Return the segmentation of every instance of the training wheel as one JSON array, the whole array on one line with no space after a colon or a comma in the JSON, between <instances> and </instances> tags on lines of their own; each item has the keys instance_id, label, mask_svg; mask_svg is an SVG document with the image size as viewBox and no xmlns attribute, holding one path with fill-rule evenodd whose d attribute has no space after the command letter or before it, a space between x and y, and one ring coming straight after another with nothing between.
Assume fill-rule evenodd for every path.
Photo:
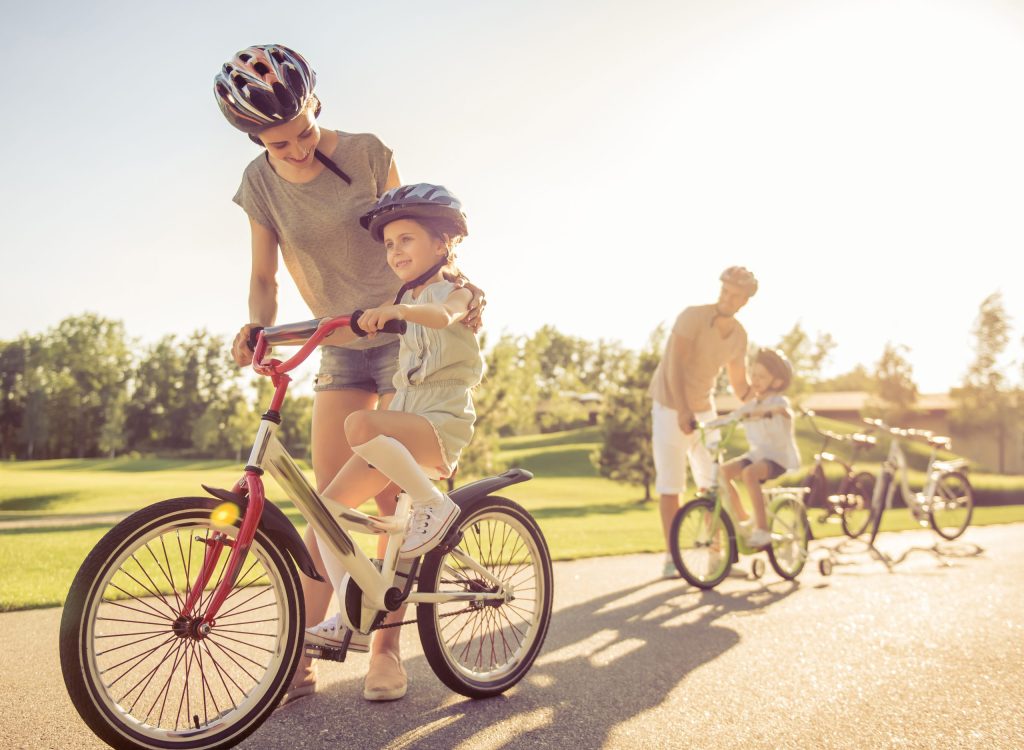
<instances>
[{"instance_id":1,"label":"training wheel","mask_svg":"<svg viewBox=\"0 0 1024 750\"><path fill-rule=\"evenodd\" d=\"M764 560L759 557L753 560L751 566L750 575L752 579L759 579L765 574L765 565Z\"/></svg>"},{"instance_id":2,"label":"training wheel","mask_svg":"<svg viewBox=\"0 0 1024 750\"><path fill-rule=\"evenodd\" d=\"M818 566L820 574L823 576L830 576L832 572L833 564L829 558L824 558L819 561Z\"/></svg>"}]
</instances>

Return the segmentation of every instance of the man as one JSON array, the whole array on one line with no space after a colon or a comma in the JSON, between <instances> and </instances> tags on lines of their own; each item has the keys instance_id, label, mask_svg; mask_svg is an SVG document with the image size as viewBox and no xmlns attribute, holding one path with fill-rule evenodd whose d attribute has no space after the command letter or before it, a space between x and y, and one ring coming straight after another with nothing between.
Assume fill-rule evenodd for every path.
<instances>
[{"instance_id":1,"label":"man","mask_svg":"<svg viewBox=\"0 0 1024 750\"><path fill-rule=\"evenodd\" d=\"M721 289L717 303L686 308L677 318L648 391L653 401L653 418L652 441L656 474L655 485L660 497L660 508L667 549L671 523L680 506L679 497L686 487L687 458L697 486L705 489L711 483L712 458L702 444L695 430L695 421L706 422L716 417L713 393L718 374L725 366L732 391L744 402L752 393L746 369L747 334L735 315L757 291L758 283L754 275L744 267L731 266L720 275ZM677 573L669 551L663 570L663 577L675 577Z\"/></svg>"}]
</instances>

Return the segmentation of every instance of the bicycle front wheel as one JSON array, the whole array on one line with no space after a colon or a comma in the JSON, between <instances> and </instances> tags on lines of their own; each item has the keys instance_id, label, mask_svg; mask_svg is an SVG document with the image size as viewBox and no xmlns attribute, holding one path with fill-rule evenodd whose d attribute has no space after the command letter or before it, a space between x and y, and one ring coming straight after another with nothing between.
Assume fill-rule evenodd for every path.
<instances>
[{"instance_id":1,"label":"bicycle front wheel","mask_svg":"<svg viewBox=\"0 0 1024 750\"><path fill-rule=\"evenodd\" d=\"M89 554L75 578L66 601L60 628L60 656L64 679L73 704L95 734L113 747L153 750L171 748L219 748L233 746L257 729L281 698L301 656L303 607L299 578L291 559L259 530L236 581L208 633L200 635L197 627L223 574L229 552L226 548L191 618L180 614L201 570L208 539L213 535L209 514L218 503L201 498L181 498L157 503L127 517L107 533Z\"/></svg>"},{"instance_id":2,"label":"bicycle front wheel","mask_svg":"<svg viewBox=\"0 0 1024 750\"><path fill-rule=\"evenodd\" d=\"M865 532L872 518L872 511L871 504L873 496L875 477L867 472L860 472L851 477L844 478L839 488L842 509L841 524L844 532L850 539L855 539Z\"/></svg>"},{"instance_id":3,"label":"bicycle front wheel","mask_svg":"<svg viewBox=\"0 0 1024 750\"><path fill-rule=\"evenodd\" d=\"M966 476L958 471L942 475L937 482L934 494L929 503L929 520L934 530L942 537L949 540L956 539L965 531L972 518L974 501L972 488Z\"/></svg>"},{"instance_id":4,"label":"bicycle front wheel","mask_svg":"<svg viewBox=\"0 0 1024 750\"><path fill-rule=\"evenodd\" d=\"M776 573L787 580L794 580L803 569L808 556L809 527L806 510L801 502L794 496L784 495L773 502L769 510L769 528L772 540L767 550L769 561Z\"/></svg>"},{"instance_id":5,"label":"bicycle front wheel","mask_svg":"<svg viewBox=\"0 0 1024 750\"><path fill-rule=\"evenodd\" d=\"M513 596L490 600L417 605L417 624L425 657L438 678L453 691L471 698L483 698L500 694L512 687L528 672L542 647L549 626L553 596L553 571L549 550L540 528L527 510L505 498L490 495L458 518L462 539L453 551L433 551L424 558L418 585L418 592L497 592L500 588L465 561L467 556L500 581Z\"/></svg>"},{"instance_id":6,"label":"bicycle front wheel","mask_svg":"<svg viewBox=\"0 0 1024 750\"><path fill-rule=\"evenodd\" d=\"M727 577L736 554L734 529L728 515L719 508L717 514L714 502L707 498L698 498L688 502L675 514L670 530L670 541L671 553L676 567L687 582L702 589L712 589Z\"/></svg>"}]
</instances>

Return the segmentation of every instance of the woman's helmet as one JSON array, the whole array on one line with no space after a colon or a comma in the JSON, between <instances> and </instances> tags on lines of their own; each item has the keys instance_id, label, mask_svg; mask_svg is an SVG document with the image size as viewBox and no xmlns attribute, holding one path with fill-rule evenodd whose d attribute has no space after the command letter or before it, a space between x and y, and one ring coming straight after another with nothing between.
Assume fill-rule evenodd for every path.
<instances>
[{"instance_id":1,"label":"woman's helmet","mask_svg":"<svg viewBox=\"0 0 1024 750\"><path fill-rule=\"evenodd\" d=\"M300 113L312 97L317 75L302 55L282 45L253 45L237 53L215 77L214 88L215 96L222 112L234 127L251 135L291 120ZM319 103L315 113L319 115Z\"/></svg>"},{"instance_id":2,"label":"woman's helmet","mask_svg":"<svg viewBox=\"0 0 1024 750\"><path fill-rule=\"evenodd\" d=\"M394 221L405 218L443 218L452 222L458 235L464 237L468 235L468 227L461 203L455 196L442 186L424 183L420 183L391 189L382 195L372 209L360 218L360 224L370 231L372 237L378 242L383 242L383 227Z\"/></svg>"},{"instance_id":3,"label":"woman's helmet","mask_svg":"<svg viewBox=\"0 0 1024 750\"><path fill-rule=\"evenodd\" d=\"M740 266L731 266L721 273L720 280L724 283L729 283L735 285L744 289L750 298L758 291L758 283L756 278L753 273L744 267Z\"/></svg>"},{"instance_id":4,"label":"woman's helmet","mask_svg":"<svg viewBox=\"0 0 1024 750\"><path fill-rule=\"evenodd\" d=\"M783 385L776 390L786 391L792 382L793 372L792 364L781 350L776 349L760 348L756 354L755 362L760 363L771 375L774 380L781 380Z\"/></svg>"}]
</instances>

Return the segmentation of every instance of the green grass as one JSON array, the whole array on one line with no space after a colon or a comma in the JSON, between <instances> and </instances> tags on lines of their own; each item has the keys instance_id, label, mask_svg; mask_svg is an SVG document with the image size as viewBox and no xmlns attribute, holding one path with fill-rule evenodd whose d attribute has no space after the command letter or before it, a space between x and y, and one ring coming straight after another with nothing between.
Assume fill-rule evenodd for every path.
<instances>
[{"instance_id":1,"label":"green grass","mask_svg":"<svg viewBox=\"0 0 1024 750\"><path fill-rule=\"evenodd\" d=\"M658 501L643 502L641 488L618 484L597 476L589 455L599 447L600 435L596 427L558 433L516 437L503 440L500 461L532 470L537 478L499 493L523 504L538 518L555 560L662 551ZM240 468L234 461L134 460L82 460L0 463L0 521L72 515L82 517L110 514L126 514L159 499L202 494L201 482L227 488L240 476ZM81 527L53 527L0 531L0 611L61 604L75 573L89 550L109 528L108 522ZM976 507L974 525L1024 521L1024 506ZM977 489L1019 498L1024 482L1020 477L971 476ZM898 508L883 518L883 530L917 529L908 512ZM280 506L302 532L305 524L290 503L281 500ZM812 524L816 537L841 534L837 526ZM803 456L809 459L817 445L801 434ZM278 500L283 494L267 476L268 497ZM367 552L375 539L356 535ZM743 450L742 437L736 436L733 451Z\"/></svg>"}]
</instances>

